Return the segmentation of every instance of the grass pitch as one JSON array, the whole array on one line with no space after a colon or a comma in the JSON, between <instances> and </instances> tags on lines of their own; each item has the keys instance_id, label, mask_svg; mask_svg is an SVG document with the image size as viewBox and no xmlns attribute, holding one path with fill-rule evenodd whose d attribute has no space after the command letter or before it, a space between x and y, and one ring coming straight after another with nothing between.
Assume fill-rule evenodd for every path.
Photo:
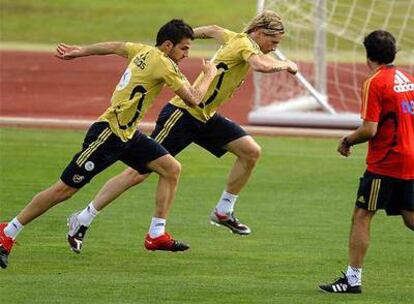
<instances>
[{"instance_id":1,"label":"grass pitch","mask_svg":"<svg viewBox=\"0 0 414 304\"><path fill-rule=\"evenodd\" d=\"M50 43L55 44L61 41L65 41L69 43L87 43L110 40L143 41L154 44L157 30L169 20L173 18L183 19L193 26L212 24L217 24L237 30L242 28L256 12L256 2L249 0L207 0L202 1L184 0L177 1L169 0L142 0L138 1L132 0L43 0L36 1L30 0L0 0L0 6L3 10L0 35L0 41L16 41L38 43Z\"/></svg>"},{"instance_id":2,"label":"grass pitch","mask_svg":"<svg viewBox=\"0 0 414 304\"><path fill-rule=\"evenodd\" d=\"M176 1L170 0L120 0L116 1L108 0L0 0L0 8L2 12L0 27L0 49L54 51L56 44L63 41L72 44L88 44L101 41L139 41L153 45L157 31L161 25L173 18L182 18L194 27L202 25L215 24L236 31L241 31L256 13L256 0L205 0L201 1L185 0ZM327 59L339 62L365 62L365 52L360 44L364 35L375 29L384 27L396 35L401 53L397 60L397 64L412 65L414 58L413 50L414 32L407 29L412 19L407 19L414 7L403 1L392 1L392 5L384 1L373 4L369 1L342 0L340 1L327 1L327 7L330 12L335 12L331 20L327 37L328 46ZM287 28L287 34L281 47L292 60L314 61L312 48L314 37L314 21L308 14L314 4L297 4L302 1L279 1L271 7L282 14ZM189 55L208 57L217 49L217 43L211 39L195 41ZM407 28L404 32L399 32L404 23ZM352 23L348 18L352 13ZM267 5L273 1L266 1Z\"/></svg>"},{"instance_id":3,"label":"grass pitch","mask_svg":"<svg viewBox=\"0 0 414 304\"><path fill-rule=\"evenodd\" d=\"M413 235L403 225L399 217L386 217L382 212L374 219L372 227L372 240L363 273L363 295L330 295L317 292L318 283L331 281L347 264L347 240L353 203L359 176L363 172L365 147L357 147L354 155L347 160L335 154L336 140L265 137L257 137L263 148L263 156L251 181L244 190L236 206L237 215L252 227L252 236L240 237L230 234L227 230L209 224L208 215L222 192L228 171L234 159L229 155L219 160L193 145L178 157L184 167L179 191L166 227L174 236L191 244L191 250L185 253L148 252L143 249L143 238L148 228L153 207L156 176L126 193L98 216L88 234L82 255L71 253L65 241L67 215L84 207L107 179L123 169L122 163L115 165L97 177L72 199L56 207L26 227L21 234L10 258L9 268L0 272L0 299L2 303L274 303L412 303L414 299L413 279L414 255ZM38 130L3 128L0 132L0 220L9 220L27 203L34 194L55 181L67 163L80 146L84 132L57 130Z\"/></svg>"}]
</instances>

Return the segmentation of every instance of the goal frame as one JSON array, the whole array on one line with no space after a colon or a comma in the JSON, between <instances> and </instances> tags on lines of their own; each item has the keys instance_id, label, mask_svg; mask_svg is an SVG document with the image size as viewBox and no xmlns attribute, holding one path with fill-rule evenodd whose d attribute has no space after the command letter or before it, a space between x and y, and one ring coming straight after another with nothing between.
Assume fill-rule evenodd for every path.
<instances>
[{"instance_id":1,"label":"goal frame","mask_svg":"<svg viewBox=\"0 0 414 304\"><path fill-rule=\"evenodd\" d=\"M308 94L291 99L264 106L260 105L261 93L261 88L255 84L261 82L261 75L258 71L253 73L254 85L254 95L253 108L248 117L249 123L260 125L294 126L303 127L351 128L359 127L362 121L359 115L355 113L337 113L334 108L330 105L327 95L327 72L326 49L326 35L325 24L326 0L316 0L315 5L316 5L314 50L318 55L314 63L315 69L315 83L314 87L299 71L295 76L295 80L302 86ZM263 12L265 5L265 0L257 0L257 13ZM285 60L286 58L281 50L277 49L275 52L276 57L281 60Z\"/></svg>"}]
</instances>

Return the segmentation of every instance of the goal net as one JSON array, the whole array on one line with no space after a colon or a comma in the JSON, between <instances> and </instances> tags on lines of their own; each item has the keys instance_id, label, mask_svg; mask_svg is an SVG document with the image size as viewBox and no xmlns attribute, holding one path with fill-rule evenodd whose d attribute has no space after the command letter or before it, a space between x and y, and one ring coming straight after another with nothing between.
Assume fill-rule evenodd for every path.
<instances>
[{"instance_id":1,"label":"goal net","mask_svg":"<svg viewBox=\"0 0 414 304\"><path fill-rule=\"evenodd\" d=\"M280 58L284 55L298 64L300 73L299 77L293 77L287 73L262 74L254 73L254 83L255 93L253 110L249 113L249 122L255 124L302 126L341 127L355 127L359 125L360 93L362 83L369 73L366 63L365 50L362 44L364 36L375 29L384 29L389 31L395 36L399 50L395 64L410 73L414 73L414 0L258 0L257 4L259 12L265 9L273 10L279 13L284 21L286 34L275 56Z\"/></svg>"}]
</instances>

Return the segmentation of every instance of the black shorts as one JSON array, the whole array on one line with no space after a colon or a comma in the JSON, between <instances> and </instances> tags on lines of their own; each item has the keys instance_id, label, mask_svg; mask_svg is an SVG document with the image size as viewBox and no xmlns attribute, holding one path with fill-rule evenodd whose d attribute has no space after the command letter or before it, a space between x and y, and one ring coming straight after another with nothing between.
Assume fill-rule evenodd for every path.
<instances>
[{"instance_id":1,"label":"black shorts","mask_svg":"<svg viewBox=\"0 0 414 304\"><path fill-rule=\"evenodd\" d=\"M167 104L162 110L157 120L155 128L151 136L157 142L163 145L171 155L175 156L177 154L193 142L205 149L217 157L223 156L227 151L224 146L237 139L248 135L239 125L228 119L216 113L211 119L204 123L195 118L185 110L177 107L171 104Z\"/></svg>"},{"instance_id":2,"label":"black shorts","mask_svg":"<svg viewBox=\"0 0 414 304\"><path fill-rule=\"evenodd\" d=\"M366 171L360 179L360 183L357 195L356 206L369 211L374 211L380 209L385 209L387 215L401 215L401 210L414 211L414 180L405 180L376 174Z\"/></svg>"},{"instance_id":3,"label":"black shorts","mask_svg":"<svg viewBox=\"0 0 414 304\"><path fill-rule=\"evenodd\" d=\"M152 172L145 166L150 162L169 153L161 145L157 143L151 138L137 131L131 140L124 142L112 132L107 122L95 122L88 130L84 140L82 150L74 156L72 160L63 172L60 179L66 184L75 188L81 188L91 180L96 175L114 163L119 160L136 170L142 174Z\"/></svg>"}]
</instances>

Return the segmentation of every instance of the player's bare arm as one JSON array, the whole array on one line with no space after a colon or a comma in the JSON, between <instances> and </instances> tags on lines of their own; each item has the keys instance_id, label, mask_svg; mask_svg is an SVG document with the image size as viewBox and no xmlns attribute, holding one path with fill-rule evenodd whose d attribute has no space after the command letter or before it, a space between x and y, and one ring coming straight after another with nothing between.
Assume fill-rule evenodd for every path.
<instances>
[{"instance_id":1,"label":"player's bare arm","mask_svg":"<svg viewBox=\"0 0 414 304\"><path fill-rule=\"evenodd\" d=\"M193 107L197 106L201 102L205 95L207 91L217 72L217 69L214 63L210 61L205 61L203 60L202 75L198 82L193 87L188 84L184 84L180 89L175 92L188 106Z\"/></svg>"},{"instance_id":2,"label":"player's bare arm","mask_svg":"<svg viewBox=\"0 0 414 304\"><path fill-rule=\"evenodd\" d=\"M351 153L351 149L353 145L359 144L367 141L375 136L377 132L378 124L379 123L375 122L364 120L363 123L359 128L349 135L343 137L339 142L337 150L342 156L348 157Z\"/></svg>"},{"instance_id":3,"label":"player's bare arm","mask_svg":"<svg viewBox=\"0 0 414 304\"><path fill-rule=\"evenodd\" d=\"M208 39L212 38L216 40L218 43L222 44L225 42L223 36L224 38L224 29L216 25L206 25L208 26L203 26L195 28L194 31L194 37L197 39Z\"/></svg>"},{"instance_id":4,"label":"player's bare arm","mask_svg":"<svg viewBox=\"0 0 414 304\"><path fill-rule=\"evenodd\" d=\"M253 70L264 73L271 73L283 71L286 71L292 74L296 74L298 70L297 65L293 62L289 60L283 60L285 61L278 60L267 55L252 55L248 61Z\"/></svg>"},{"instance_id":5,"label":"player's bare arm","mask_svg":"<svg viewBox=\"0 0 414 304\"><path fill-rule=\"evenodd\" d=\"M115 54L127 58L128 54L125 42L102 42L85 46L69 45L70 44L61 43L57 46L56 51L56 57L57 57L63 60L70 60L75 58L96 55L104 55Z\"/></svg>"}]
</instances>

